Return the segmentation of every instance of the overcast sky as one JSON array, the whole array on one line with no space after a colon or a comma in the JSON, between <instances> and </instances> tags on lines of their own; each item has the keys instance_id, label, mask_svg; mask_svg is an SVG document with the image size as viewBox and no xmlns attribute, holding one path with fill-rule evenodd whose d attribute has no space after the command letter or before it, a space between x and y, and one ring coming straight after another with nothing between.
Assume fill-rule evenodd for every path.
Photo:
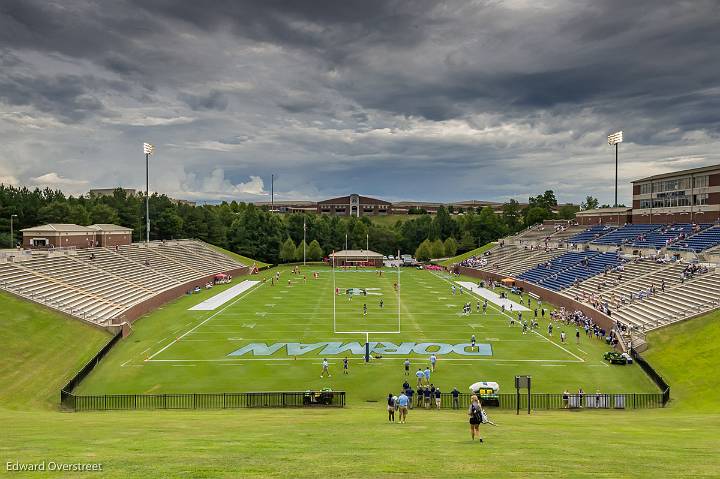
<instances>
[{"instance_id":1,"label":"overcast sky","mask_svg":"<svg viewBox=\"0 0 720 479\"><path fill-rule=\"evenodd\" d=\"M553 188L561 202L582 200L588 193L612 203L615 154L605 139L608 132L623 129L626 142L620 146L620 201L629 203L631 179L672 170L720 163L720 1L673 2L657 0L609 1L486 0L469 2L344 0L228 1L168 0L1 0L0 9L0 182L57 187L76 195L93 187L144 186L143 140L158 147L151 168L151 188L174 197L201 201L269 199L271 173L276 173L276 199L320 199L354 192L394 200L525 200L527 196Z\"/></svg>"}]
</instances>

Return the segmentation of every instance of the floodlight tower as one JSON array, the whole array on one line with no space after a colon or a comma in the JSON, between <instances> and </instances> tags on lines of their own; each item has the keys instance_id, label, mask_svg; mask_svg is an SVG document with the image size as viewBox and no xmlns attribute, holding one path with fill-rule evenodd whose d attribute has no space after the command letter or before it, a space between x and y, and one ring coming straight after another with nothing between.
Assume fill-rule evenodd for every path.
<instances>
[{"instance_id":1,"label":"floodlight tower","mask_svg":"<svg viewBox=\"0 0 720 479\"><path fill-rule=\"evenodd\" d=\"M11 248L15 248L14 231L14 226L13 222L14 218L16 218L19 216L16 214L11 214L10 217L10 238Z\"/></svg>"},{"instance_id":2,"label":"floodlight tower","mask_svg":"<svg viewBox=\"0 0 720 479\"><path fill-rule=\"evenodd\" d=\"M154 146L149 143L144 143L143 148L145 156L146 166L146 231L146 247L148 246L149 242L150 223L149 216L149 158L154 152Z\"/></svg>"},{"instance_id":3,"label":"floodlight tower","mask_svg":"<svg viewBox=\"0 0 720 479\"><path fill-rule=\"evenodd\" d=\"M608 135L608 145L615 145L615 192L614 207L618 207L618 147L619 143L623 142L623 131L619 131Z\"/></svg>"}]
</instances>

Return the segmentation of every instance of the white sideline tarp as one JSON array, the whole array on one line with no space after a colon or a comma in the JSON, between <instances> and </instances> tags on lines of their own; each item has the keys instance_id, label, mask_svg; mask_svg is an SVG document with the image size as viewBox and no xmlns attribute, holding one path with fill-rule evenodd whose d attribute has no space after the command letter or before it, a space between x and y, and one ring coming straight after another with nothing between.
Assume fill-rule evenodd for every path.
<instances>
[{"instance_id":1,"label":"white sideline tarp","mask_svg":"<svg viewBox=\"0 0 720 479\"><path fill-rule=\"evenodd\" d=\"M510 310L510 306L512 305L512 312L521 311L530 311L528 308L508 299L504 299L492 291L485 288L480 288L474 283L464 281L460 281L455 283L462 286L465 290L482 297L499 306L505 305L506 312Z\"/></svg>"},{"instance_id":2,"label":"white sideline tarp","mask_svg":"<svg viewBox=\"0 0 720 479\"><path fill-rule=\"evenodd\" d=\"M190 308L188 310L210 311L214 310L256 285L259 281L246 280L224 291L213 296Z\"/></svg>"}]
</instances>

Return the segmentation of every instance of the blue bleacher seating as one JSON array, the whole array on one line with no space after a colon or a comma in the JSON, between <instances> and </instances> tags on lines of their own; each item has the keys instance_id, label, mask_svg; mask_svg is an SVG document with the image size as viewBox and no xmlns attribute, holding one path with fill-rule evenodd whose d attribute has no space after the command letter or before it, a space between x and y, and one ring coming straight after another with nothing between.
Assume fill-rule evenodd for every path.
<instances>
[{"instance_id":1,"label":"blue bleacher seating","mask_svg":"<svg viewBox=\"0 0 720 479\"><path fill-rule=\"evenodd\" d=\"M643 235L632 242L632 246L644 248L654 248L659 249L670 245L676 242L685 240L694 233L693 228L693 224L689 223L679 223L666 226L660 228ZM700 231L712 226L708 224L697 225Z\"/></svg>"},{"instance_id":2,"label":"blue bleacher seating","mask_svg":"<svg viewBox=\"0 0 720 479\"><path fill-rule=\"evenodd\" d=\"M567 240L568 243L579 244L586 243L596 239L606 234L616 230L616 228L611 226L599 224L600 225L595 225L582 232L575 235Z\"/></svg>"},{"instance_id":3,"label":"blue bleacher seating","mask_svg":"<svg viewBox=\"0 0 720 479\"><path fill-rule=\"evenodd\" d=\"M668 249L683 250L687 250L695 252L700 252L716 246L720 245L720 226L713 226L691 236L685 240L679 241Z\"/></svg>"},{"instance_id":4,"label":"blue bleacher seating","mask_svg":"<svg viewBox=\"0 0 720 479\"><path fill-rule=\"evenodd\" d=\"M614 268L621 264L622 260L614 253L602 253L590 251L582 252L569 252L536 267L524 272L517 277L521 280L531 282L552 290L558 291L572 286L575 281L581 281Z\"/></svg>"},{"instance_id":5,"label":"blue bleacher seating","mask_svg":"<svg viewBox=\"0 0 720 479\"><path fill-rule=\"evenodd\" d=\"M628 224L591 242L594 244L609 245L619 245L630 244L640 238L645 236L654 231L659 229L664 225L650 224Z\"/></svg>"}]
</instances>

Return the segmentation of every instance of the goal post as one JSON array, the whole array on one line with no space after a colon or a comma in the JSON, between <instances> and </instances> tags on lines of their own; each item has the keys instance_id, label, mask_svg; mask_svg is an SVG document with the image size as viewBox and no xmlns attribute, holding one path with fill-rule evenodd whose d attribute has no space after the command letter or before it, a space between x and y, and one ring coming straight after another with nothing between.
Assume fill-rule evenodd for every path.
<instances>
[{"instance_id":1,"label":"goal post","mask_svg":"<svg viewBox=\"0 0 720 479\"><path fill-rule=\"evenodd\" d=\"M391 334L400 334L401 330L401 302L400 263L397 264L397 277L395 285L395 290L397 305L397 329L388 331L374 330L358 330L348 331L338 330L337 325L337 311L336 302L338 294L338 290L336 278L336 258L335 251L333 251L332 260L332 288L333 306L332 310L333 318L333 334L342 334L365 335L364 359L367 364L370 360L370 343L369 338L370 334L380 334L384 335ZM398 259L400 255L400 251L398 251Z\"/></svg>"}]
</instances>

